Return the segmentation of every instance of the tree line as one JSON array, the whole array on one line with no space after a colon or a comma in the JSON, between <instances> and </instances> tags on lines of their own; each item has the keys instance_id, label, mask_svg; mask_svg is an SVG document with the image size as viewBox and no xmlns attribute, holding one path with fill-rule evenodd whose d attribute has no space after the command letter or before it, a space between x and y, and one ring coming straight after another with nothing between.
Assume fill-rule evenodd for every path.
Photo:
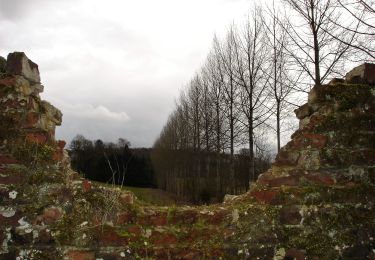
<instances>
[{"instance_id":1,"label":"tree line","mask_svg":"<svg viewBox=\"0 0 375 260\"><path fill-rule=\"evenodd\" d=\"M154 145L152 157L158 186L182 196L199 199L199 194L219 199L226 193L237 194L247 190L249 181L254 181L259 173L263 171L262 167L270 163L270 150L280 150L284 134L290 130L289 119L292 112L306 96L312 85L320 86L332 77L342 77L348 66L353 66L354 62L370 61L374 59L375 18L374 3L370 1L328 0L283 0L281 5L272 4L267 6L254 5L246 20L240 25L231 24L224 38L214 37L212 47L204 63L180 94L174 110L169 117Z\"/></svg>"},{"instance_id":2,"label":"tree line","mask_svg":"<svg viewBox=\"0 0 375 260\"><path fill-rule=\"evenodd\" d=\"M154 187L155 182L153 168L150 155L152 149L142 148L130 148L130 142L123 138L119 138L117 143L106 143L101 140L97 140L93 141L88 139L81 135L77 135L70 143L69 150L72 168L83 175L88 179L111 184L141 187Z\"/></svg>"}]
</instances>

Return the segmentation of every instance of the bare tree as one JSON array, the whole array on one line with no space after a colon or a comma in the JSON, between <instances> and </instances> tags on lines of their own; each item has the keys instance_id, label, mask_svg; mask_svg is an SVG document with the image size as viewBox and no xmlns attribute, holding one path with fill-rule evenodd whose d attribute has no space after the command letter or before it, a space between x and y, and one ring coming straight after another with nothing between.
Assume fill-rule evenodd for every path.
<instances>
[{"instance_id":1,"label":"bare tree","mask_svg":"<svg viewBox=\"0 0 375 260\"><path fill-rule=\"evenodd\" d=\"M264 20L263 22L266 30L266 39L269 46L270 54L269 60L270 64L270 69L266 71L270 77L270 83L271 95L274 101L273 115L275 116L276 124L276 129L271 123L270 127L275 130L277 138L277 151L280 151L281 145L281 134L282 130L281 124L283 119L288 117L290 112L290 107L294 105L288 100L293 93L293 77L290 75L288 65L288 56L285 49L289 42L287 31L288 29L287 21L280 17L280 12L276 9L274 0L271 7L268 7L267 15L262 16Z\"/></svg>"},{"instance_id":2,"label":"bare tree","mask_svg":"<svg viewBox=\"0 0 375 260\"><path fill-rule=\"evenodd\" d=\"M283 0L296 16L289 13L288 26L287 33L292 42L285 48L293 58L297 67L307 74L314 82L316 86L320 86L326 78L332 74L339 73L336 69L340 64L339 62L348 54L349 45L343 42L352 43L357 32L343 34L343 30L339 25L342 20L342 13L333 0ZM337 41L330 32L334 32L337 35L341 34L346 40Z\"/></svg>"},{"instance_id":3,"label":"bare tree","mask_svg":"<svg viewBox=\"0 0 375 260\"><path fill-rule=\"evenodd\" d=\"M375 2L368 0L337 0L338 6L343 12L346 17L350 17L353 19L347 19L350 21L343 24L337 24L348 33L354 33L357 35L353 41L349 41L340 35L336 35L330 32L327 32L333 37L337 40L343 43L356 50L359 50L365 57L358 55L360 60L366 59L367 57L375 59Z\"/></svg>"},{"instance_id":4,"label":"bare tree","mask_svg":"<svg viewBox=\"0 0 375 260\"><path fill-rule=\"evenodd\" d=\"M255 129L264 123L269 115L270 109L266 106L268 94L267 84L270 78L265 71L268 71L268 54L269 50L267 44L264 24L262 18L262 9L259 7L255 7L246 23L242 34L233 40L236 66L235 67L235 78L241 88L239 103L240 108L244 116L245 120L242 122L247 130L250 157L249 176L253 181L255 177L254 137Z\"/></svg>"},{"instance_id":5,"label":"bare tree","mask_svg":"<svg viewBox=\"0 0 375 260\"><path fill-rule=\"evenodd\" d=\"M212 135L213 146L213 150L215 153L215 158L216 166L215 164L216 186L216 193L219 194L222 192L222 183L221 179L220 174L221 161L220 156L224 146L223 141L223 129L224 117L226 108L223 104L224 82L224 76L218 48L219 44L217 39L215 36L214 40L213 51L208 55L207 60L202 72L207 79L208 89L208 93L211 105L212 113L211 121L212 129L210 135Z\"/></svg>"}]
</instances>

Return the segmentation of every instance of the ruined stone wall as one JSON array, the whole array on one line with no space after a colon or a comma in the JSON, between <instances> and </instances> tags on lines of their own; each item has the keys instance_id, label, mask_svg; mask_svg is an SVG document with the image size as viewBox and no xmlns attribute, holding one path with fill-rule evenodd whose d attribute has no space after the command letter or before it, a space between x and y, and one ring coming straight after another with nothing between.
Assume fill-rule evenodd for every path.
<instances>
[{"instance_id":1,"label":"ruined stone wall","mask_svg":"<svg viewBox=\"0 0 375 260\"><path fill-rule=\"evenodd\" d=\"M0 68L0 88L1 94L0 107L2 116L7 116L15 121L15 129L21 131L21 135L27 139L41 143L45 143L54 141L55 129L56 125L61 125L62 117L62 113L56 108L46 101L42 101L39 95L44 88L40 81L38 66L27 58L24 53L16 52L8 55L7 61L3 60L3 64Z\"/></svg>"},{"instance_id":2,"label":"ruined stone wall","mask_svg":"<svg viewBox=\"0 0 375 260\"><path fill-rule=\"evenodd\" d=\"M37 66L20 53L9 54L8 60L0 59L0 113L9 124L2 126L0 157L0 243L0 259L221 259L375 259L375 233L375 106L374 65L366 64L348 74L346 80L336 79L328 85L313 88L309 95L309 101L295 112L301 125L290 141L278 155L271 169L262 175L248 193L234 197L222 204L196 207L156 207L147 205L135 198L133 194L118 187L93 183L84 179L60 161L56 151L61 155L63 146L54 140L54 126L61 123L61 113L49 104L40 100L38 95L41 89ZM37 151L28 154L25 147Z\"/></svg>"}]
</instances>

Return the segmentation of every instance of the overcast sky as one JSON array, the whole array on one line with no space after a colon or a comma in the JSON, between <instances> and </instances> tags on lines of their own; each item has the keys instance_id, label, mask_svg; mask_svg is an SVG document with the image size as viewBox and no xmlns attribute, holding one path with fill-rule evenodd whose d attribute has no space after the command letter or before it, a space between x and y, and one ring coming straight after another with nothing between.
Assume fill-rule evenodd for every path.
<instances>
[{"instance_id":1,"label":"overcast sky","mask_svg":"<svg viewBox=\"0 0 375 260\"><path fill-rule=\"evenodd\" d=\"M105 141L116 141L119 136L130 140L133 147L152 146L174 105L180 89L185 85L204 61L211 46L214 33L223 35L227 27L234 21L243 21L252 3L247 0L107 0L0 0L0 55L5 56L12 51L24 51L30 59L39 65L42 82L45 88L42 98L49 101L63 112L63 125L57 128L57 138L69 141L77 134L81 134L90 139L101 139Z\"/></svg>"}]
</instances>

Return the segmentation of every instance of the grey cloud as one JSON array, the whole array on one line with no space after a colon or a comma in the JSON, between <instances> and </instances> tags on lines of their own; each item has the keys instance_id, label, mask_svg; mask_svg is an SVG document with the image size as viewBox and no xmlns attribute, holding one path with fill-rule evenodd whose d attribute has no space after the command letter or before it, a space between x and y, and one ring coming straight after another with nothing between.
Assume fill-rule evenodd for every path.
<instances>
[{"instance_id":1,"label":"grey cloud","mask_svg":"<svg viewBox=\"0 0 375 260\"><path fill-rule=\"evenodd\" d=\"M13 19L17 19L17 17L19 17L28 9L28 5L32 4L30 2L32 1L16 0L0 0L0 18Z\"/></svg>"},{"instance_id":2,"label":"grey cloud","mask_svg":"<svg viewBox=\"0 0 375 260\"><path fill-rule=\"evenodd\" d=\"M42 82L46 88L42 97L61 109L64 115L62 126L57 128L57 138L65 139L69 142L76 134L84 134L87 138L114 141L120 136L129 139L133 146L151 146L173 108L180 87L186 83L202 63L210 46L215 26L224 27L220 24L229 24L234 17L244 9L238 3L246 0L237 0L232 3L228 0L209 0L202 2L198 0L184 0L178 3L172 0L161 0L157 4L152 0L134 1L112 0L104 1L94 0L0 0L0 55L4 56L13 51L24 51L40 68ZM228 13L228 7L235 8L237 13ZM200 9L196 10L198 4Z\"/></svg>"},{"instance_id":3,"label":"grey cloud","mask_svg":"<svg viewBox=\"0 0 375 260\"><path fill-rule=\"evenodd\" d=\"M7 20L16 21L24 19L34 10L41 9L45 8L46 6L52 4L60 2L57 0L0 0L0 18L7 19ZM68 0L66 1L70 1L72 0ZM63 1L66 2L65 0Z\"/></svg>"}]
</instances>

